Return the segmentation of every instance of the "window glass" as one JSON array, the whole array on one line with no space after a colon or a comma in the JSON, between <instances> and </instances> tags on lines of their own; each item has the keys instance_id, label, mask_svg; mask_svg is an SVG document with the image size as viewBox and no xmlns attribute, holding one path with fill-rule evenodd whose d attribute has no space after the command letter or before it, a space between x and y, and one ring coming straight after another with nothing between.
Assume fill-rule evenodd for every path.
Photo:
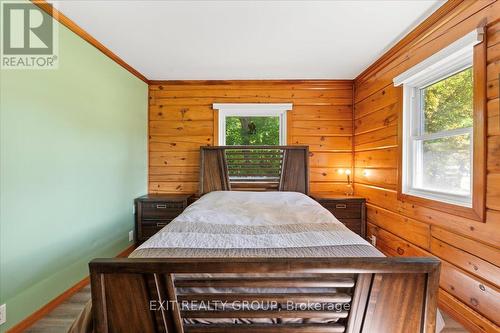
<instances>
[{"instance_id":1,"label":"window glass","mask_svg":"<svg viewBox=\"0 0 500 333\"><path fill-rule=\"evenodd\" d=\"M472 214L483 215L478 209L482 200L474 200L473 196L483 197L482 193L474 192L477 187L474 181L482 177L483 170L475 170L475 158L484 152L473 150L482 143L476 141L475 135L483 131L482 122L476 124L474 119L481 119L483 110L475 110L474 95L474 83L476 72L474 68L474 46L484 42L478 31L473 31L397 76L394 80L396 86L403 85L403 118L400 130L402 134L401 185L401 193L409 195L409 200L416 197L474 209ZM480 67L477 74L484 70ZM440 209L450 208L443 205ZM476 130L475 125L481 126Z\"/></svg>"},{"instance_id":2,"label":"window glass","mask_svg":"<svg viewBox=\"0 0 500 333\"><path fill-rule=\"evenodd\" d=\"M473 92L472 69L471 67L421 89L423 117L423 127L425 133L435 133L448 130L452 130L461 128L472 127L473 123L472 113L473 107Z\"/></svg>"},{"instance_id":3,"label":"window glass","mask_svg":"<svg viewBox=\"0 0 500 333\"><path fill-rule=\"evenodd\" d=\"M279 145L280 131L280 118L277 116L228 116L226 119L226 145Z\"/></svg>"},{"instance_id":4,"label":"window glass","mask_svg":"<svg viewBox=\"0 0 500 333\"><path fill-rule=\"evenodd\" d=\"M452 193L456 195L467 196L471 193L471 134L464 134L437 139L419 140L415 141L415 177L414 188L444 193Z\"/></svg>"}]
</instances>

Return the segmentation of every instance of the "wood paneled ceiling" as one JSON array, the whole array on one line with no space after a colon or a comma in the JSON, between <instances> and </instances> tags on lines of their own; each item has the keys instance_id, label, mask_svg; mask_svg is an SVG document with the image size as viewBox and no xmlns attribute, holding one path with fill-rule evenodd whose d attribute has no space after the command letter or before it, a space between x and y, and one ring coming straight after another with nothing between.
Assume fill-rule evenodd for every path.
<instances>
[{"instance_id":1,"label":"wood paneled ceiling","mask_svg":"<svg viewBox=\"0 0 500 333\"><path fill-rule=\"evenodd\" d=\"M414 27L445 2L437 0L410 0L388 1L372 0L344 1L121 1L72 0L55 2L54 6L135 69L151 80L223 79L353 79Z\"/></svg>"}]
</instances>

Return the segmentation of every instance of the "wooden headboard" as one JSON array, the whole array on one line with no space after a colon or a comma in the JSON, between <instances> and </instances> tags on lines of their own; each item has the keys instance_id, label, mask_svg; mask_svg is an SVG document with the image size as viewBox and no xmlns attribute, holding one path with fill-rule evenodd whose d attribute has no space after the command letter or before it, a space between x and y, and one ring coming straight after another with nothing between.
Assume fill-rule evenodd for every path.
<instances>
[{"instance_id":1,"label":"wooden headboard","mask_svg":"<svg viewBox=\"0 0 500 333\"><path fill-rule=\"evenodd\" d=\"M281 191L291 191L309 194L309 169L308 165L309 157L308 146L216 146L212 147L200 147L200 183L199 194L202 195L211 191L226 190Z\"/></svg>"}]
</instances>

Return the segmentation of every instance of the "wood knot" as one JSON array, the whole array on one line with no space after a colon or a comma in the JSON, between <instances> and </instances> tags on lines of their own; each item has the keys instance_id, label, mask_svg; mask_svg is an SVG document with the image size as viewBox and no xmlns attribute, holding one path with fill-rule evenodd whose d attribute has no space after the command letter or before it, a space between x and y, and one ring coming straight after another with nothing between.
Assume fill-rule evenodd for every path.
<instances>
[{"instance_id":1,"label":"wood knot","mask_svg":"<svg viewBox=\"0 0 500 333\"><path fill-rule=\"evenodd\" d=\"M397 252L399 255L403 255L405 251L401 248L399 246L397 249Z\"/></svg>"},{"instance_id":2,"label":"wood knot","mask_svg":"<svg viewBox=\"0 0 500 333\"><path fill-rule=\"evenodd\" d=\"M471 298L470 301L473 306L477 307L479 304L478 300L475 298Z\"/></svg>"}]
</instances>

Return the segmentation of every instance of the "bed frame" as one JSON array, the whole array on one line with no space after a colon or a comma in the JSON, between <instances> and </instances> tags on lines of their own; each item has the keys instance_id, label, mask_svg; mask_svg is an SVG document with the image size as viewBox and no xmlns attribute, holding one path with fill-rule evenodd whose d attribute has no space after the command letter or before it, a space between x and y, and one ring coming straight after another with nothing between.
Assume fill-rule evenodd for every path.
<instances>
[{"instance_id":1,"label":"bed frame","mask_svg":"<svg viewBox=\"0 0 500 333\"><path fill-rule=\"evenodd\" d=\"M440 261L434 258L357 258L193 258L135 259L130 258L96 259L89 263L90 271L95 332L124 332L205 333L216 332L261 333L379 332L406 333L416 332L435 333L435 327ZM296 191L308 194L308 147L283 146L279 147L201 147L200 194L216 190L247 189ZM186 308L185 304L225 304L236 304L236 308L223 307L216 310ZM203 323L200 319L228 319L229 323ZM230 288L239 292L221 293L209 288ZM274 320L272 324L255 324L257 318ZM294 288L292 293L277 293L275 288ZM200 293L191 293L187 288L206 288ZM310 318L326 319L326 323L313 323ZM252 318L254 322L234 321L238 318ZM316 288L332 288L326 293ZM289 319L304 319L292 324ZM257 309L253 306L259 304L265 306ZM318 304L327 305L318 308Z\"/></svg>"},{"instance_id":2,"label":"bed frame","mask_svg":"<svg viewBox=\"0 0 500 333\"><path fill-rule=\"evenodd\" d=\"M432 258L322 258L216 259L122 259L94 259L90 265L95 332L184 332L188 333L231 332L313 333L326 332L353 332L386 333L435 332L436 302L439 274L439 260ZM335 309L306 309L284 306L279 310L254 310L242 307L238 310L223 309L216 311L193 310L189 311L182 308L184 302L228 302L242 305L244 301L255 302L294 304L324 302L334 303L339 307ZM257 293L197 293L179 294L177 290L182 287L226 287L267 288L288 287L313 289L320 287L335 287L335 293L314 293L308 292L281 294L261 292ZM183 318L278 318L277 324L183 324ZM292 324L280 323L279 318L310 318L339 319L335 324ZM178 278L179 273L212 274L213 278ZM216 273L237 273L238 277L215 277ZM293 274L307 275L293 278Z\"/></svg>"},{"instance_id":3,"label":"bed frame","mask_svg":"<svg viewBox=\"0 0 500 333\"><path fill-rule=\"evenodd\" d=\"M212 146L200 148L200 186L199 191L200 195L213 191L221 190L282 191L294 191L309 195L309 153L308 146L251 146Z\"/></svg>"}]
</instances>

